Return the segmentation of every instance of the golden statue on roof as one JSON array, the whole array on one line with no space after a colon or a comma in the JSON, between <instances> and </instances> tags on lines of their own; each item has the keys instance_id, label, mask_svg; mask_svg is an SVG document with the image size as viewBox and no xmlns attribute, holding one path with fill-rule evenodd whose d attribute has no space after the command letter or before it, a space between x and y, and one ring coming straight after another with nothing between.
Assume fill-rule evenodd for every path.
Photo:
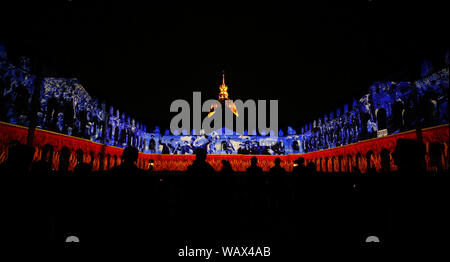
<instances>
[{"instance_id":1,"label":"golden statue on roof","mask_svg":"<svg viewBox=\"0 0 450 262\"><path fill-rule=\"evenodd\" d=\"M219 101L228 100L229 98L228 99L228 94L227 89L228 91L228 87L225 83L225 76L223 71L222 74L222 83L220 87L219 86L220 90L219 97Z\"/></svg>"},{"instance_id":2,"label":"golden statue on roof","mask_svg":"<svg viewBox=\"0 0 450 262\"><path fill-rule=\"evenodd\" d=\"M219 99L217 99L221 102L222 108L226 108L223 106L227 106L233 113L235 115L238 117L239 117L239 115L236 107L234 103L229 99L228 94L228 87L225 83L225 75L223 70L222 73L222 83L219 88L220 90L219 95ZM210 117L215 114L214 108L215 108L219 105L212 105L208 117ZM229 101L228 103L224 102L228 100Z\"/></svg>"}]
</instances>

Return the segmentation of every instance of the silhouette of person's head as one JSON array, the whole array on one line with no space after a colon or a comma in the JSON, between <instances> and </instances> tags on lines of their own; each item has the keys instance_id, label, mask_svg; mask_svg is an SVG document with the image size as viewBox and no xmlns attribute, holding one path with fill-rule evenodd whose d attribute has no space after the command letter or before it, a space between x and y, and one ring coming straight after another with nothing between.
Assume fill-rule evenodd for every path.
<instances>
[{"instance_id":1,"label":"silhouette of person's head","mask_svg":"<svg viewBox=\"0 0 450 262\"><path fill-rule=\"evenodd\" d=\"M196 158L193 163L193 164L188 167L188 174L194 175L194 177L203 178L212 174L216 171L214 169L207 161L206 163L207 152L206 154L206 149L202 148L198 148L195 150ZM203 181L202 181L198 181L196 182L203 183Z\"/></svg>"},{"instance_id":2,"label":"silhouette of person's head","mask_svg":"<svg viewBox=\"0 0 450 262\"><path fill-rule=\"evenodd\" d=\"M257 157L253 156L251 159L251 165L254 166L256 165L258 161Z\"/></svg>"},{"instance_id":3,"label":"silhouette of person's head","mask_svg":"<svg viewBox=\"0 0 450 262\"><path fill-rule=\"evenodd\" d=\"M197 161L202 162L206 161L207 154L205 149L202 148L198 148L196 151L196 159Z\"/></svg>"},{"instance_id":4,"label":"silhouette of person's head","mask_svg":"<svg viewBox=\"0 0 450 262\"><path fill-rule=\"evenodd\" d=\"M122 155L122 160L123 158L124 163L133 163L137 161L138 159L138 151L135 147L131 146L129 146L125 148Z\"/></svg>"},{"instance_id":5,"label":"silhouette of person's head","mask_svg":"<svg viewBox=\"0 0 450 262\"><path fill-rule=\"evenodd\" d=\"M280 166L281 162L281 159L278 157L277 157L274 162L275 164L275 166Z\"/></svg>"},{"instance_id":6,"label":"silhouette of person's head","mask_svg":"<svg viewBox=\"0 0 450 262\"><path fill-rule=\"evenodd\" d=\"M304 166L305 160L303 157L299 157L298 160L298 165L300 166Z\"/></svg>"},{"instance_id":7,"label":"silhouette of person's head","mask_svg":"<svg viewBox=\"0 0 450 262\"><path fill-rule=\"evenodd\" d=\"M397 144L395 150L392 154L394 160L394 164L397 165L400 171L409 170L419 172L425 171L425 152L426 154L425 146L422 142L418 140L408 139L398 139Z\"/></svg>"}]
</instances>

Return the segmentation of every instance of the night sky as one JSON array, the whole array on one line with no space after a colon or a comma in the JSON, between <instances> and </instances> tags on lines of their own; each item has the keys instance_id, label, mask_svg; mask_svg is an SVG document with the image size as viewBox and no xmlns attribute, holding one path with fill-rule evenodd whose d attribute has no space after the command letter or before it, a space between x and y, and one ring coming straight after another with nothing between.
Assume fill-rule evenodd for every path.
<instances>
[{"instance_id":1,"label":"night sky","mask_svg":"<svg viewBox=\"0 0 450 262\"><path fill-rule=\"evenodd\" d=\"M149 126L160 125L164 130L175 113L168 112L172 100L183 98L192 103L192 91L201 91L203 100L219 97L220 71L225 70L230 99L279 99L280 127L290 125L296 128L363 95L371 83L378 80L411 81L420 77L420 66L423 59L431 59L436 69L443 67L444 54L448 47L447 10L444 6L426 1L409 1L397 6L375 0L349 4L320 1L316 4L289 6L274 2L270 5L254 4L250 6L230 5L226 1L213 5L180 5L173 1L164 6L144 5L127 1L111 1L67 1L39 2L31 6L27 3L0 4L0 39L7 47L9 60L16 64L21 55L29 56L33 63L33 72L44 76L77 77L89 93L124 111Z\"/></svg>"}]
</instances>

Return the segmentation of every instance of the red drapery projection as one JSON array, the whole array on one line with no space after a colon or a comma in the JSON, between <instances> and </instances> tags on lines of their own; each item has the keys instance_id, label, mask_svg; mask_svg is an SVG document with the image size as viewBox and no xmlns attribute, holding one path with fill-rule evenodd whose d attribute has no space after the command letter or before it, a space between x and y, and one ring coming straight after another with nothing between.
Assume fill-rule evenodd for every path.
<instances>
[{"instance_id":1,"label":"red drapery projection","mask_svg":"<svg viewBox=\"0 0 450 262\"><path fill-rule=\"evenodd\" d=\"M366 172L368 164L375 168L378 172L381 168L381 152L384 148L389 151L390 170L395 170L396 168L390 155L395 149L397 139L401 138L410 139L417 139L421 137L426 147L427 152L426 159L428 171L433 168L429 165L429 145L436 142L441 143L444 147L444 151L442 156L443 166L447 171L449 159L448 154L449 130L449 125L440 126L423 129L420 133L415 130L379 138L372 139L345 146L299 155L288 155L284 158L288 161L295 159L300 156L304 157L306 161L311 161L315 162L318 170L325 171L351 171L352 167L357 163L359 168L362 172Z\"/></svg>"},{"instance_id":2,"label":"red drapery projection","mask_svg":"<svg viewBox=\"0 0 450 262\"><path fill-rule=\"evenodd\" d=\"M301 156L308 162L315 162L318 171L329 172L334 171L351 172L356 165L362 173L366 172L369 165L379 171L382 167L382 150L384 150L391 171L396 169L390 154L394 151L397 139L401 138L416 139L421 137L427 148L426 162L428 170L432 171L435 167L431 165L429 150L430 143L440 143L445 147L440 161L444 170L448 170L449 158L448 154L449 132L449 125L443 125L424 129L419 133L415 130L360 142L340 147L298 155L273 156L269 155L257 155L258 165L262 167L264 171L268 171L273 165L275 158L280 157L282 161L282 166L288 171L292 171L293 161ZM34 134L33 145L35 149L34 161L41 159L42 147L47 144L51 145L54 151L52 160L54 168L57 169L60 159L61 151L65 146L70 151L69 164L69 170L73 170L77 162L77 150L83 152L82 160L93 165L94 170L105 170L119 164L123 149L65 135L37 129ZM168 155L140 153L137 165L141 168L148 169L150 159L154 159L154 171L184 171L195 160L195 155ZM27 128L0 122L0 163L6 160L8 144L13 140L17 140L22 143L26 142L28 132ZM207 160L216 170L221 170L221 160L228 160L235 171L242 172L249 166L252 155L208 155Z\"/></svg>"},{"instance_id":3,"label":"red drapery projection","mask_svg":"<svg viewBox=\"0 0 450 262\"><path fill-rule=\"evenodd\" d=\"M1 122L0 123L0 163L2 163L6 160L9 143L14 140L16 140L23 144L26 143L28 131L29 130L25 127L18 126L16 125L8 124Z\"/></svg>"}]
</instances>

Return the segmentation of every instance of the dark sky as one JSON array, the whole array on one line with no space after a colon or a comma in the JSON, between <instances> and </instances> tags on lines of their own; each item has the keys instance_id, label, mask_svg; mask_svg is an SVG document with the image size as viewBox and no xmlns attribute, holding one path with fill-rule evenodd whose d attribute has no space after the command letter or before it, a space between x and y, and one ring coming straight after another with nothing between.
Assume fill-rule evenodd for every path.
<instances>
[{"instance_id":1,"label":"dark sky","mask_svg":"<svg viewBox=\"0 0 450 262\"><path fill-rule=\"evenodd\" d=\"M202 91L202 100L217 98L221 71L225 70L231 99L279 99L280 126L299 126L361 96L373 81L382 80L408 81L419 78L422 59L431 59L436 67L442 66L445 52L448 48L446 20L447 8L429 1L409 1L395 6L386 1L361 1L357 4L320 1L316 4L286 5L275 3L264 5L257 2L249 6L229 5L226 0L214 5L182 5L172 1L163 6L137 4L131 1L67 1L39 2L32 5L15 1L14 5L0 6L1 40L9 49L9 60L16 62L21 55L28 55L34 63L33 70L43 75L78 78L90 94L106 101L151 126L158 125L167 127L173 114L168 111L172 100L182 98L192 102L192 91Z\"/></svg>"}]
</instances>

